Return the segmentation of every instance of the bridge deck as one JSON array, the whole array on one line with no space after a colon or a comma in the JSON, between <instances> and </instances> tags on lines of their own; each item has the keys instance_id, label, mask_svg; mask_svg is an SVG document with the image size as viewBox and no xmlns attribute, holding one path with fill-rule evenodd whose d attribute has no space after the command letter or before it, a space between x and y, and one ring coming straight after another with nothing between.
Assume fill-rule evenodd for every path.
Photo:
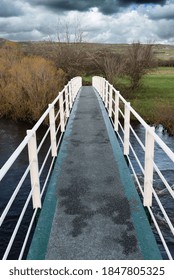
<instances>
[{"instance_id":1,"label":"bridge deck","mask_svg":"<svg viewBox=\"0 0 174 280\"><path fill-rule=\"evenodd\" d=\"M82 259L160 259L161 257L141 203L134 186L132 179L106 112L102 102L92 87L82 87L81 91L76 100L67 126L56 162L53 173L45 200L36 229L28 255L28 259L67 259L71 260Z\"/></svg>"}]
</instances>

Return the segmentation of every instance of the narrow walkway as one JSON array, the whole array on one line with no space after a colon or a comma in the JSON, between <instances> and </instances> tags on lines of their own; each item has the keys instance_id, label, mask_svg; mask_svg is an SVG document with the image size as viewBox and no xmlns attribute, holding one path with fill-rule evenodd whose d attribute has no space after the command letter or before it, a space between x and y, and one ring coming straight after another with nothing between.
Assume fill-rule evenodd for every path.
<instances>
[{"instance_id":1,"label":"narrow walkway","mask_svg":"<svg viewBox=\"0 0 174 280\"><path fill-rule=\"evenodd\" d=\"M50 234L44 258L47 259L67 260L94 259L100 260L113 259L160 259L160 254L157 247L142 206L137 194L127 167L122 156L120 165L120 150L114 132L110 126L109 120L104 120L103 114L105 110L101 101L100 101L92 87L83 87L77 99L64 136L59 155L56 163L58 172L56 182L55 196L55 211ZM41 215L36 230L34 238L35 245L30 248L28 259L36 259L43 258L38 254L41 247L35 248L38 240L44 238L44 232L40 238L37 233L43 231L49 231L45 227L44 215L41 210ZM116 149L112 141L112 137L115 137ZM127 180L126 186L123 180ZM45 211L52 211L49 208ZM50 204L54 202L50 200Z\"/></svg>"}]
</instances>

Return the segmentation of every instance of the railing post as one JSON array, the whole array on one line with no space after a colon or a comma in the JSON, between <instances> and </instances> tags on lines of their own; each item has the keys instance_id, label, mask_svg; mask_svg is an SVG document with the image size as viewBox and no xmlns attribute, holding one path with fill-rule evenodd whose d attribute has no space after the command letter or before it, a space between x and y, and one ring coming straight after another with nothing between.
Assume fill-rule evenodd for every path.
<instances>
[{"instance_id":1,"label":"railing post","mask_svg":"<svg viewBox=\"0 0 174 280\"><path fill-rule=\"evenodd\" d=\"M79 77L79 90L82 86L82 82L83 84L82 78L83 77Z\"/></svg>"},{"instance_id":2,"label":"railing post","mask_svg":"<svg viewBox=\"0 0 174 280\"><path fill-rule=\"evenodd\" d=\"M118 124L119 120L119 95L117 91L115 91L115 107L114 105L115 109L115 110L114 114L115 112L114 116L115 114L114 119L114 128L116 132L118 132L118 128L119 128Z\"/></svg>"},{"instance_id":3,"label":"railing post","mask_svg":"<svg viewBox=\"0 0 174 280\"><path fill-rule=\"evenodd\" d=\"M100 95L101 97L101 80L99 77L97 80L95 79L93 84L94 86L94 88L95 86Z\"/></svg>"},{"instance_id":4,"label":"railing post","mask_svg":"<svg viewBox=\"0 0 174 280\"><path fill-rule=\"evenodd\" d=\"M153 134L154 130L154 127L150 127L152 128L146 129L145 152L145 159L144 184L144 200L143 202L144 206L152 206L152 195L153 177L153 169L154 151L154 138ZM151 129L151 133L150 131Z\"/></svg>"},{"instance_id":5,"label":"railing post","mask_svg":"<svg viewBox=\"0 0 174 280\"><path fill-rule=\"evenodd\" d=\"M66 85L65 90L65 95L66 109L66 118L69 118L70 113L69 108L68 95L68 89Z\"/></svg>"},{"instance_id":6,"label":"railing post","mask_svg":"<svg viewBox=\"0 0 174 280\"><path fill-rule=\"evenodd\" d=\"M129 146L130 130L130 110L128 106L130 106L130 103L128 102L126 103L125 104L124 111L125 115L124 120L124 155L127 155L125 156L129 155Z\"/></svg>"},{"instance_id":7,"label":"railing post","mask_svg":"<svg viewBox=\"0 0 174 280\"><path fill-rule=\"evenodd\" d=\"M52 157L58 156L57 155L56 139L56 134L55 119L55 114L54 105L53 108L51 104L49 104L50 111L49 114L49 118L50 130L51 146Z\"/></svg>"},{"instance_id":8,"label":"railing post","mask_svg":"<svg viewBox=\"0 0 174 280\"><path fill-rule=\"evenodd\" d=\"M30 176L32 191L32 197L33 207L34 209L41 208L41 202L40 187L39 172L38 161L37 146L36 137L36 133L33 133L28 143L28 151L30 167ZM27 130L27 135L31 133L31 130Z\"/></svg>"},{"instance_id":9,"label":"railing post","mask_svg":"<svg viewBox=\"0 0 174 280\"><path fill-rule=\"evenodd\" d=\"M102 93L102 99L104 103L105 97L105 87L106 81L103 77Z\"/></svg>"},{"instance_id":10,"label":"railing post","mask_svg":"<svg viewBox=\"0 0 174 280\"><path fill-rule=\"evenodd\" d=\"M60 114L60 120L61 128L61 132L64 132L65 130L65 126L64 115L63 100L63 93L61 92L59 99Z\"/></svg>"},{"instance_id":11,"label":"railing post","mask_svg":"<svg viewBox=\"0 0 174 280\"><path fill-rule=\"evenodd\" d=\"M107 108L108 100L108 88L109 84L108 81L106 81L105 86L105 99L104 104L105 102L105 108Z\"/></svg>"},{"instance_id":12,"label":"railing post","mask_svg":"<svg viewBox=\"0 0 174 280\"><path fill-rule=\"evenodd\" d=\"M113 87L114 86L110 85L109 94L109 117L112 118L112 106L113 92Z\"/></svg>"},{"instance_id":13,"label":"railing post","mask_svg":"<svg viewBox=\"0 0 174 280\"><path fill-rule=\"evenodd\" d=\"M75 83L73 79L72 81L72 103L74 103L75 97Z\"/></svg>"},{"instance_id":14,"label":"railing post","mask_svg":"<svg viewBox=\"0 0 174 280\"><path fill-rule=\"evenodd\" d=\"M70 110L72 107L73 102L72 89L72 79L69 83L69 94L70 106Z\"/></svg>"},{"instance_id":15,"label":"railing post","mask_svg":"<svg viewBox=\"0 0 174 280\"><path fill-rule=\"evenodd\" d=\"M103 79L101 78L99 78L99 82L98 89L99 92L101 97L102 97L102 91Z\"/></svg>"}]
</instances>

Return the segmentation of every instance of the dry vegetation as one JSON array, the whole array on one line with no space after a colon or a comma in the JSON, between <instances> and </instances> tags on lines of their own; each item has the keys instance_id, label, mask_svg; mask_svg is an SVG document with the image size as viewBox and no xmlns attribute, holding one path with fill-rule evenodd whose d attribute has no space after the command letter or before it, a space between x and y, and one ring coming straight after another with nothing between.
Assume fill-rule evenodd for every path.
<instances>
[{"instance_id":1,"label":"dry vegetation","mask_svg":"<svg viewBox=\"0 0 174 280\"><path fill-rule=\"evenodd\" d=\"M31 121L38 119L46 108L49 102L53 100L58 92L63 87L65 80L65 73L60 69L56 68L53 62L39 56L27 56L23 54L18 44L10 42L5 42L5 43L0 50L0 117L5 116L9 118Z\"/></svg>"}]
</instances>

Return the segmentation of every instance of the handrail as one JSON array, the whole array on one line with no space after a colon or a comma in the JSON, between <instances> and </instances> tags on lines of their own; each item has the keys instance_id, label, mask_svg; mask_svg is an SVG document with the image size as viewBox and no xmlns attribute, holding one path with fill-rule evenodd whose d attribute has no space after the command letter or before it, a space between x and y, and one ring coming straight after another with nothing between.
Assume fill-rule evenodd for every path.
<instances>
[{"instance_id":1,"label":"handrail","mask_svg":"<svg viewBox=\"0 0 174 280\"><path fill-rule=\"evenodd\" d=\"M159 220L158 215L154 209L154 205L157 209L170 233L174 241L174 227L172 219L169 214L168 211L163 202L153 180L155 171L159 178L168 192L169 199L174 199L174 192L171 186L160 170L157 163L155 161L155 143L163 150L164 154L173 165L174 163L174 154L155 132L154 128L149 126L135 110L131 106L115 88L105 79L103 77L95 76L92 80L93 87L97 90L103 101L107 110L113 126L123 148L124 155L126 156L136 184L140 193L140 197L142 198L144 206L148 209L150 215L154 226L166 253L165 258L173 259L173 257L164 233L162 228L159 225ZM144 141L138 137L131 124L131 114L144 128ZM134 142L138 144L143 154L144 152L144 162L141 162L135 148ZM137 174L137 169L136 164L140 170L140 174ZM123 125L119 120L123 118ZM143 184L141 176L143 178Z\"/></svg>"},{"instance_id":2,"label":"handrail","mask_svg":"<svg viewBox=\"0 0 174 280\"><path fill-rule=\"evenodd\" d=\"M0 226L3 226L8 220L8 215L21 189L28 189L28 185L31 185L25 200L23 208L20 211L19 216L12 231L7 245L4 249L2 259L8 259L10 254L18 232L30 202L32 200L34 209L32 215L29 220L25 238L21 246L21 250L17 258L22 260L39 208L41 208L43 198L46 188L54 163L70 112L77 94L82 85L82 81L81 77L76 77L71 80L57 96L31 130L28 130L25 138L3 166L0 170L0 183L3 184L9 173L20 156L27 147L28 151L28 164L15 187L13 192L0 217ZM169 183L160 170L154 156L155 152L155 143L162 149L172 163L174 163L174 154L155 132L153 128L149 126L113 86L103 78L95 76L92 80L93 85L100 95L104 103L116 133L123 148L123 153L127 158L136 184L144 205L149 211L154 226L169 259L173 259L173 257L164 233L159 224L158 216L154 209L154 205L158 207L158 211L168 227L168 228L173 239L174 231L173 222L159 194L153 181L154 171L158 175L164 186L168 192L170 198L174 200L174 192ZM131 123L131 113L143 127L145 131L144 136L144 141L137 135ZM49 118L49 123L45 133L37 145L38 130L44 122L46 118ZM144 154L144 162L141 161L135 149L134 142L138 143L141 150ZM47 141L48 148L44 157L40 163L39 155ZM134 162L137 164L140 171L138 175ZM30 184L27 180L30 173ZM42 178L44 173L44 180L41 184ZM134 141L130 140L132 136ZM143 176L143 184L141 178ZM45 172L45 167L48 170Z\"/></svg>"},{"instance_id":3,"label":"handrail","mask_svg":"<svg viewBox=\"0 0 174 280\"><path fill-rule=\"evenodd\" d=\"M30 173L30 179L31 189L27 197L24 205L20 213L14 229L11 233L10 239L3 253L2 259L7 259L10 253L20 226L23 220L29 204L32 197L33 205L33 214L29 221L28 228L25 239L18 257L18 259L22 259L33 225L37 211L41 207L43 195L55 160L61 139L65 130L65 127L71 110L75 99L82 85L82 77L75 77L68 82L68 83L52 102L31 130L28 130L24 139L21 143L2 167L0 170L0 183L6 179L8 173L21 154L22 154L25 148L28 148L28 161L29 163L21 177L2 213L0 217L0 226L4 226L4 222L8 220L8 214L13 205L18 194L22 187L27 188L25 182L29 173ZM37 134L38 130L45 121L48 116L49 120L48 128L41 140L39 145L37 147ZM40 151L46 142L48 142L48 149L44 159L40 163L38 158ZM42 189L40 179L46 165L48 165L46 173L44 172L44 181Z\"/></svg>"}]
</instances>

